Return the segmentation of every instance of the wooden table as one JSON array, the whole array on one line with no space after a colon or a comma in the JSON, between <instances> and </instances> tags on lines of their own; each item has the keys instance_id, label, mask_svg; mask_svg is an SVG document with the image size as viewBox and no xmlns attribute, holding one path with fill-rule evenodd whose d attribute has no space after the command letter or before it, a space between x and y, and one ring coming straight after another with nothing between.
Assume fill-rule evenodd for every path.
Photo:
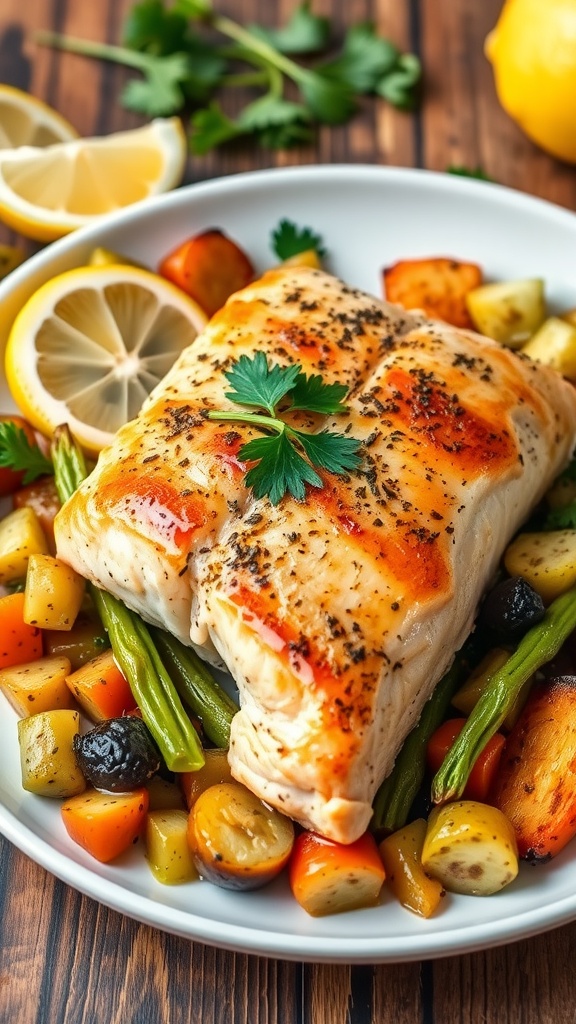
<instances>
[{"instance_id":1,"label":"wooden table","mask_svg":"<svg viewBox=\"0 0 576 1024\"><path fill-rule=\"evenodd\" d=\"M298 964L228 953L167 935L123 917L66 887L0 838L0 1020L5 1024L173 1024L385 1024L560 1024L576 1020L576 984L571 962L576 953L576 924L512 946L433 962L371 967ZM418 116L404 115L370 101L348 127L321 131L316 144L302 150L272 155L254 148L223 150L189 164L187 181L277 164L360 162L445 169L449 164L480 166L499 182L576 209L576 169L563 166L536 150L498 107L489 66L481 52L484 38L497 19L499 0L315 0L314 10L331 14L341 27L346 21L371 19L400 46L420 53L426 73L423 106ZM122 109L117 98L126 75L121 69L35 47L29 36L34 29L45 28L116 43L131 0L2 0L0 7L0 80L23 87L57 107L84 135L105 133L139 124L138 118ZM286 16L296 4L292 1L224 0L216 6L239 19L264 22ZM0 241L14 240L5 230Z\"/></svg>"}]
</instances>

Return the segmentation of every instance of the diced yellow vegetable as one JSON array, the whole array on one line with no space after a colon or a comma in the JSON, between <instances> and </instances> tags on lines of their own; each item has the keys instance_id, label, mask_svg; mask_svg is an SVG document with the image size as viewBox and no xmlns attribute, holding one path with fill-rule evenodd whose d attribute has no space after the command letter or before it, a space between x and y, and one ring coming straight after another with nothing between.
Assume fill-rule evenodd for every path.
<instances>
[{"instance_id":1,"label":"diced yellow vegetable","mask_svg":"<svg viewBox=\"0 0 576 1024\"><path fill-rule=\"evenodd\" d=\"M283 261L282 266L303 267L310 267L314 269L321 269L322 265L321 259L316 249L309 249L290 257Z\"/></svg>"},{"instance_id":2,"label":"diced yellow vegetable","mask_svg":"<svg viewBox=\"0 0 576 1024\"><path fill-rule=\"evenodd\" d=\"M389 836L379 844L379 849L384 865L387 883L400 903L420 916L428 918L435 912L444 894L442 884L437 880L427 875L422 865L421 857L427 826L425 819L417 819Z\"/></svg>"},{"instance_id":3,"label":"diced yellow vegetable","mask_svg":"<svg viewBox=\"0 0 576 1024\"><path fill-rule=\"evenodd\" d=\"M503 648L494 648L486 654L480 663L473 671L452 699L453 706L467 717L472 711L486 687L491 677L503 666L510 656L510 652ZM534 677L530 677L522 688L502 724L502 728L506 731L510 731L514 725L526 700Z\"/></svg>"},{"instance_id":4,"label":"diced yellow vegetable","mask_svg":"<svg viewBox=\"0 0 576 1024\"><path fill-rule=\"evenodd\" d=\"M46 629L69 631L73 626L82 604L85 590L85 580L62 560L47 554L32 554L29 560L26 581L24 607L24 620L29 624Z\"/></svg>"},{"instance_id":5,"label":"diced yellow vegetable","mask_svg":"<svg viewBox=\"0 0 576 1024\"><path fill-rule=\"evenodd\" d=\"M499 891L515 879L518 873L518 855L514 831L509 821L497 808L474 801L458 801L434 809L430 815L422 853L422 862L424 870L437 879L448 891L468 895L490 895Z\"/></svg>"},{"instance_id":6,"label":"diced yellow vegetable","mask_svg":"<svg viewBox=\"0 0 576 1024\"><path fill-rule=\"evenodd\" d=\"M49 545L36 514L29 506L13 510L0 521L0 584L4 585L23 580L26 576L30 555L40 553L49 554Z\"/></svg>"},{"instance_id":7,"label":"diced yellow vegetable","mask_svg":"<svg viewBox=\"0 0 576 1024\"><path fill-rule=\"evenodd\" d=\"M72 796L83 792L86 787L86 782L78 766L73 749L73 738L79 731L79 715L78 711L58 709L44 712L19 720L18 729L23 789L38 795L59 798Z\"/></svg>"},{"instance_id":8,"label":"diced yellow vegetable","mask_svg":"<svg viewBox=\"0 0 576 1024\"><path fill-rule=\"evenodd\" d=\"M504 564L511 576L523 576L540 595L546 605L576 584L576 531L567 529L563 530L519 534L509 546L504 555Z\"/></svg>"},{"instance_id":9,"label":"diced yellow vegetable","mask_svg":"<svg viewBox=\"0 0 576 1024\"><path fill-rule=\"evenodd\" d=\"M546 314L544 291L544 282L540 279L526 279L482 285L467 294L466 301L468 310L477 329L483 334L511 348L519 348L538 330L544 321Z\"/></svg>"},{"instance_id":10,"label":"diced yellow vegetable","mask_svg":"<svg viewBox=\"0 0 576 1024\"><path fill-rule=\"evenodd\" d=\"M49 655L32 662L21 664L0 670L0 688L10 703L21 717L26 717L46 711L58 709L74 709L75 703L66 681L71 669L70 662L65 656Z\"/></svg>"},{"instance_id":11,"label":"diced yellow vegetable","mask_svg":"<svg viewBox=\"0 0 576 1024\"><path fill-rule=\"evenodd\" d=\"M180 777L180 781L187 808L191 810L199 796L206 790L212 786L224 783L230 783L234 781L230 769L227 750L220 748L208 749L204 751L205 763L198 771L182 773Z\"/></svg>"},{"instance_id":12,"label":"diced yellow vegetable","mask_svg":"<svg viewBox=\"0 0 576 1024\"><path fill-rule=\"evenodd\" d=\"M537 362L552 366L568 379L576 380L576 326L556 317L552 317L547 319L534 336L522 347L521 351Z\"/></svg>"},{"instance_id":13,"label":"diced yellow vegetable","mask_svg":"<svg viewBox=\"0 0 576 1024\"><path fill-rule=\"evenodd\" d=\"M162 884L179 884L197 879L198 875L187 839L188 814L185 810L174 809L170 810L154 810L148 813L146 825L146 839L147 857L153 874Z\"/></svg>"},{"instance_id":14,"label":"diced yellow vegetable","mask_svg":"<svg viewBox=\"0 0 576 1024\"><path fill-rule=\"evenodd\" d=\"M169 781L158 775L152 777L147 784L149 796L149 810L154 811L177 810L186 810L184 798L182 791L177 783Z\"/></svg>"}]
</instances>

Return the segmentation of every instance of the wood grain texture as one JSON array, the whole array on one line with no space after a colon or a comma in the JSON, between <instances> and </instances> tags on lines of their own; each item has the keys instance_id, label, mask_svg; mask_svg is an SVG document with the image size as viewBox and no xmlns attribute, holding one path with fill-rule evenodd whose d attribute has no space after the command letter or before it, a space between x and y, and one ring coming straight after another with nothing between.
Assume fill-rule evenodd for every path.
<instances>
[{"instance_id":1,"label":"wood grain texture","mask_svg":"<svg viewBox=\"0 0 576 1024\"><path fill-rule=\"evenodd\" d=\"M502 949L427 963L357 967L287 963L217 950L168 935L132 921L71 890L0 838L0 1021L4 1024L390 1024L564 1024L576 1021L576 986L570 965L576 957L576 924ZM273 155L253 146L236 146L188 161L187 182L263 167L310 163L360 162L445 169L450 164L481 165L498 181L576 209L576 172L535 149L498 106L490 67L483 54L483 39L496 20L502 0L315 0L313 10L331 15L339 31L354 20L372 20L401 47L418 51L425 67L424 99L419 115L404 115L383 104L366 101L349 127L322 130L311 147ZM101 134L138 125L142 119L122 109L119 99L127 71L36 46L31 33L41 27L115 43L119 41L121 24L133 0L0 0L0 80L28 89L60 110L84 134ZM292 12L296 0L221 0L219 9L239 19L272 24ZM14 241L12 233L0 228L0 241Z\"/></svg>"}]
</instances>

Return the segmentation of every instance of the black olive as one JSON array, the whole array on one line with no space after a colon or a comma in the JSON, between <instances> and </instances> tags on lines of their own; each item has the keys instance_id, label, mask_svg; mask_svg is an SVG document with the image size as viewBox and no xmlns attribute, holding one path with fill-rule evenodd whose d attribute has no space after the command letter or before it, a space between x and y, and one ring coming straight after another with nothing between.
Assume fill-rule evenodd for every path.
<instances>
[{"instance_id":1,"label":"black olive","mask_svg":"<svg viewBox=\"0 0 576 1024\"><path fill-rule=\"evenodd\" d=\"M479 618L479 627L495 632L500 639L511 642L516 642L533 626L542 620L545 610L542 598L523 577L510 577L497 584L488 594L482 606Z\"/></svg>"},{"instance_id":2,"label":"black olive","mask_svg":"<svg viewBox=\"0 0 576 1024\"><path fill-rule=\"evenodd\" d=\"M126 792L141 787L159 770L161 759L143 719L133 716L124 716L102 722L85 734L75 736L73 742L74 751L80 768L87 780L96 788L113 792Z\"/></svg>"}]
</instances>

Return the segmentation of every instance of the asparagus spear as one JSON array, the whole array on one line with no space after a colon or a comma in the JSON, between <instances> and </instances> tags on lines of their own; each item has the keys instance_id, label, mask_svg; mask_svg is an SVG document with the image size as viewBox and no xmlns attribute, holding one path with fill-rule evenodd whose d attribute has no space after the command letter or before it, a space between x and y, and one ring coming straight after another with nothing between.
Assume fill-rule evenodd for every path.
<instances>
[{"instance_id":1,"label":"asparagus spear","mask_svg":"<svg viewBox=\"0 0 576 1024\"><path fill-rule=\"evenodd\" d=\"M442 803L460 796L464 788L475 760L487 742L500 726L511 708L525 682L543 665L551 660L571 633L576 629L576 587L558 597L547 609L543 620L528 631L503 667L493 675L432 782L432 797L435 803Z\"/></svg>"},{"instance_id":2,"label":"asparagus spear","mask_svg":"<svg viewBox=\"0 0 576 1024\"><path fill-rule=\"evenodd\" d=\"M89 584L90 593L109 636L115 658L127 678L144 720L156 742L169 769L174 772L195 771L204 765L204 756L198 736L182 704L174 685L159 656L148 628L138 615L130 611L111 595ZM87 474L83 455L75 443L67 427L58 427L52 440L51 453L55 474L55 483L61 500L65 501L72 495Z\"/></svg>"}]
</instances>

